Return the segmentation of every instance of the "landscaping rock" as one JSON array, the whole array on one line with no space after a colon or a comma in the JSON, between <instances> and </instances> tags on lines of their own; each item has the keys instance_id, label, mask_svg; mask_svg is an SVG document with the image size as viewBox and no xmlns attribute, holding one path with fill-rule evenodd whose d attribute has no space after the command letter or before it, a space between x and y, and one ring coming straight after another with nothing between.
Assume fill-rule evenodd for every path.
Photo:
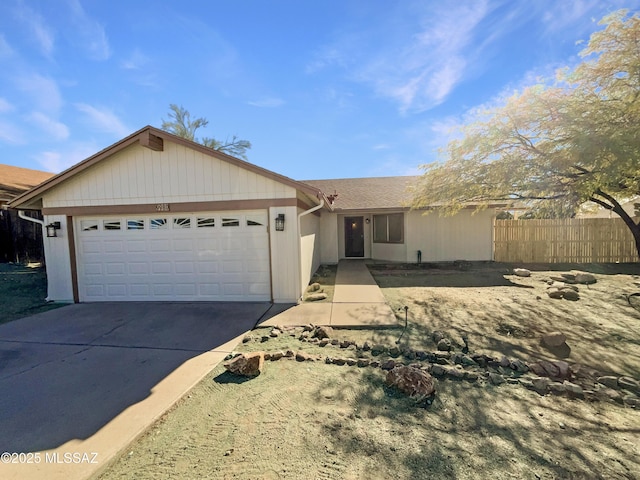
<instances>
[{"instance_id":1,"label":"landscaping rock","mask_svg":"<svg viewBox=\"0 0 640 480\"><path fill-rule=\"evenodd\" d=\"M387 350L387 349L384 345L378 344L376 344L372 346L371 351L373 355L377 355L385 353Z\"/></svg>"},{"instance_id":2,"label":"landscaping rock","mask_svg":"<svg viewBox=\"0 0 640 480\"><path fill-rule=\"evenodd\" d=\"M267 335L263 335L262 337L261 335L261 342L263 343L269 341L271 337Z\"/></svg>"},{"instance_id":3,"label":"landscaping rock","mask_svg":"<svg viewBox=\"0 0 640 480\"><path fill-rule=\"evenodd\" d=\"M582 387L576 384L569 382L565 382L565 388L568 393L573 396L578 397L583 397L584 393Z\"/></svg>"},{"instance_id":4,"label":"landscaping rock","mask_svg":"<svg viewBox=\"0 0 640 480\"><path fill-rule=\"evenodd\" d=\"M295 357L296 361L302 362L307 361L315 361L319 358L316 356L302 351L298 351L300 352L297 352Z\"/></svg>"},{"instance_id":5,"label":"landscaping rock","mask_svg":"<svg viewBox=\"0 0 640 480\"><path fill-rule=\"evenodd\" d=\"M448 370L440 365L433 365L431 369L431 373L434 375L439 376L444 376L446 372Z\"/></svg>"},{"instance_id":6,"label":"landscaping rock","mask_svg":"<svg viewBox=\"0 0 640 480\"><path fill-rule=\"evenodd\" d=\"M558 347L562 345L566 342L566 336L562 332L558 331L553 331L555 332L550 332L542 336L542 342L545 346L550 347Z\"/></svg>"},{"instance_id":7,"label":"landscaping rock","mask_svg":"<svg viewBox=\"0 0 640 480\"><path fill-rule=\"evenodd\" d=\"M529 369L537 375L551 378L553 380L569 380L573 374L568 363L563 361L555 361L551 362L542 360L528 365Z\"/></svg>"},{"instance_id":8,"label":"landscaping rock","mask_svg":"<svg viewBox=\"0 0 640 480\"><path fill-rule=\"evenodd\" d=\"M500 360L498 365L504 368L510 368L511 362L507 357L503 355Z\"/></svg>"},{"instance_id":9,"label":"landscaping rock","mask_svg":"<svg viewBox=\"0 0 640 480\"><path fill-rule=\"evenodd\" d=\"M270 359L271 361L275 361L279 360L284 357L284 352L280 351L275 351L277 352L272 352L270 355ZM266 353L265 355L265 360L266 358Z\"/></svg>"},{"instance_id":10,"label":"landscaping rock","mask_svg":"<svg viewBox=\"0 0 640 480\"><path fill-rule=\"evenodd\" d=\"M390 356L394 357L398 357L400 354L400 349L396 346L392 346L394 347L389 348L388 352Z\"/></svg>"},{"instance_id":11,"label":"landscaping rock","mask_svg":"<svg viewBox=\"0 0 640 480\"><path fill-rule=\"evenodd\" d=\"M323 300L327 298L327 294L325 293L314 293L307 295L305 298L306 301L312 301L310 302Z\"/></svg>"},{"instance_id":12,"label":"landscaping rock","mask_svg":"<svg viewBox=\"0 0 640 480\"><path fill-rule=\"evenodd\" d=\"M632 378L628 377L619 377L618 380L618 387L629 390L636 393L640 393L640 382Z\"/></svg>"},{"instance_id":13,"label":"landscaping rock","mask_svg":"<svg viewBox=\"0 0 640 480\"><path fill-rule=\"evenodd\" d=\"M325 326L319 326L321 327L316 327L316 328L313 334L314 337L320 339L320 340L325 339L329 339L333 336L334 332L332 328L333 327Z\"/></svg>"},{"instance_id":14,"label":"landscaping rock","mask_svg":"<svg viewBox=\"0 0 640 480\"><path fill-rule=\"evenodd\" d=\"M351 358L347 358L349 359L346 359L346 364L349 366L353 366L357 364L357 363L356 359Z\"/></svg>"},{"instance_id":15,"label":"landscaping rock","mask_svg":"<svg viewBox=\"0 0 640 480\"><path fill-rule=\"evenodd\" d=\"M530 277L531 275L531 271L527 269L521 268L515 268L514 270L513 268L513 272L516 276L525 277Z\"/></svg>"},{"instance_id":16,"label":"landscaping rock","mask_svg":"<svg viewBox=\"0 0 640 480\"><path fill-rule=\"evenodd\" d=\"M472 358L467 355L462 355L460 361L461 364L467 366L476 366L477 364L477 362Z\"/></svg>"},{"instance_id":17,"label":"landscaping rock","mask_svg":"<svg viewBox=\"0 0 640 480\"><path fill-rule=\"evenodd\" d=\"M380 367L383 370L391 370L396 367L396 363L394 360L390 359L381 364Z\"/></svg>"},{"instance_id":18,"label":"landscaping rock","mask_svg":"<svg viewBox=\"0 0 640 480\"><path fill-rule=\"evenodd\" d=\"M362 346L362 350L365 351L369 351L371 350L371 346L368 341L365 341L363 345Z\"/></svg>"},{"instance_id":19,"label":"landscaping rock","mask_svg":"<svg viewBox=\"0 0 640 480\"><path fill-rule=\"evenodd\" d=\"M623 403L628 406L634 408L640 408L640 398L635 395L631 394L630 394L623 397Z\"/></svg>"},{"instance_id":20,"label":"landscaping rock","mask_svg":"<svg viewBox=\"0 0 640 480\"><path fill-rule=\"evenodd\" d=\"M380 366L380 362L376 360L372 360L369 365L370 367L375 368L379 368Z\"/></svg>"},{"instance_id":21,"label":"landscaping rock","mask_svg":"<svg viewBox=\"0 0 640 480\"><path fill-rule=\"evenodd\" d=\"M575 282L581 284L592 284L597 282L597 280L593 274L581 272L575 275Z\"/></svg>"},{"instance_id":22,"label":"landscaping rock","mask_svg":"<svg viewBox=\"0 0 640 480\"><path fill-rule=\"evenodd\" d=\"M443 332L439 331L434 331L432 334L432 339L435 344L436 344L441 340L445 338L445 334Z\"/></svg>"},{"instance_id":23,"label":"landscaping rock","mask_svg":"<svg viewBox=\"0 0 640 480\"><path fill-rule=\"evenodd\" d=\"M294 351L290 349L285 352L284 357L291 358L293 358L295 356L295 352Z\"/></svg>"},{"instance_id":24,"label":"landscaping rock","mask_svg":"<svg viewBox=\"0 0 640 480\"><path fill-rule=\"evenodd\" d=\"M513 370L519 373L525 373L529 371L529 369L527 365L522 361L518 359L511 361L510 368Z\"/></svg>"},{"instance_id":25,"label":"landscaping rock","mask_svg":"<svg viewBox=\"0 0 640 480\"><path fill-rule=\"evenodd\" d=\"M330 343L329 339L325 338L318 342L318 344L320 347L324 347L328 345Z\"/></svg>"},{"instance_id":26,"label":"landscaping rock","mask_svg":"<svg viewBox=\"0 0 640 480\"><path fill-rule=\"evenodd\" d=\"M548 378L540 377L536 378L532 378L531 383L533 387L537 392L541 394L545 394L547 391L548 387L551 382Z\"/></svg>"},{"instance_id":27,"label":"landscaping rock","mask_svg":"<svg viewBox=\"0 0 640 480\"><path fill-rule=\"evenodd\" d=\"M472 382L478 381L479 375L477 372L470 371L466 371L464 375L464 377L467 381Z\"/></svg>"},{"instance_id":28,"label":"landscaping rock","mask_svg":"<svg viewBox=\"0 0 640 480\"><path fill-rule=\"evenodd\" d=\"M389 371L386 376L385 383L389 386L394 387L411 397L415 397L423 399L434 395L436 390L435 386L435 382L432 376L428 373L422 370L406 366L400 366Z\"/></svg>"},{"instance_id":29,"label":"landscaping rock","mask_svg":"<svg viewBox=\"0 0 640 480\"><path fill-rule=\"evenodd\" d=\"M574 290L569 287L565 287L560 290L561 294L562 292L562 297L566 300L572 301L576 301L580 299L578 292Z\"/></svg>"},{"instance_id":30,"label":"landscaping rock","mask_svg":"<svg viewBox=\"0 0 640 480\"><path fill-rule=\"evenodd\" d=\"M607 388L599 392L603 395L614 402L621 403L623 402L623 395L618 391L614 389L610 388Z\"/></svg>"},{"instance_id":31,"label":"landscaping rock","mask_svg":"<svg viewBox=\"0 0 640 480\"><path fill-rule=\"evenodd\" d=\"M253 337L251 335L247 335L243 337L242 342L243 343L247 343L253 340Z\"/></svg>"},{"instance_id":32,"label":"landscaping rock","mask_svg":"<svg viewBox=\"0 0 640 480\"><path fill-rule=\"evenodd\" d=\"M370 361L368 359L360 358L357 361L357 366L360 367L366 367L370 365Z\"/></svg>"},{"instance_id":33,"label":"landscaping rock","mask_svg":"<svg viewBox=\"0 0 640 480\"><path fill-rule=\"evenodd\" d=\"M450 351L451 349L451 341L445 338L441 338L437 343L437 349L440 351Z\"/></svg>"},{"instance_id":34,"label":"landscaping rock","mask_svg":"<svg viewBox=\"0 0 640 480\"><path fill-rule=\"evenodd\" d=\"M307 291L310 292L315 292L320 291L321 287L322 286L318 283L312 283L312 284L308 286Z\"/></svg>"},{"instance_id":35,"label":"landscaping rock","mask_svg":"<svg viewBox=\"0 0 640 480\"><path fill-rule=\"evenodd\" d=\"M559 382L551 382L548 387L550 392L557 395L564 394L566 391L565 385L563 383Z\"/></svg>"},{"instance_id":36,"label":"landscaping rock","mask_svg":"<svg viewBox=\"0 0 640 480\"><path fill-rule=\"evenodd\" d=\"M614 376L602 376L597 378L597 382L610 388L614 389L619 387L618 382L618 377Z\"/></svg>"},{"instance_id":37,"label":"landscaping rock","mask_svg":"<svg viewBox=\"0 0 640 480\"><path fill-rule=\"evenodd\" d=\"M248 377L254 377L260 375L263 369L264 363L264 352L260 351L261 352L253 352L239 355L230 361L224 364L224 366L228 371L237 375Z\"/></svg>"},{"instance_id":38,"label":"landscaping rock","mask_svg":"<svg viewBox=\"0 0 640 480\"><path fill-rule=\"evenodd\" d=\"M450 377L454 379L458 379L460 380L464 378L465 374L464 370L463 370L459 367L457 368L453 368L447 369L447 370L446 374Z\"/></svg>"},{"instance_id":39,"label":"landscaping rock","mask_svg":"<svg viewBox=\"0 0 640 480\"><path fill-rule=\"evenodd\" d=\"M310 324L303 326L303 332L313 332L315 329L314 325Z\"/></svg>"},{"instance_id":40,"label":"landscaping rock","mask_svg":"<svg viewBox=\"0 0 640 480\"><path fill-rule=\"evenodd\" d=\"M557 299L561 299L563 298L563 294L561 290L557 288L553 287L554 288L548 288L547 293L550 298Z\"/></svg>"},{"instance_id":41,"label":"landscaping rock","mask_svg":"<svg viewBox=\"0 0 640 480\"><path fill-rule=\"evenodd\" d=\"M270 333L270 337L275 338L281 335L282 333L283 332L276 328L273 328Z\"/></svg>"},{"instance_id":42,"label":"landscaping rock","mask_svg":"<svg viewBox=\"0 0 640 480\"><path fill-rule=\"evenodd\" d=\"M346 359L344 358L337 358L333 359L333 364L338 365L345 365L346 363Z\"/></svg>"},{"instance_id":43,"label":"landscaping rock","mask_svg":"<svg viewBox=\"0 0 640 480\"><path fill-rule=\"evenodd\" d=\"M492 384L497 386L498 385L505 383L505 378L501 375L496 373L490 372L489 375L489 379Z\"/></svg>"}]
</instances>

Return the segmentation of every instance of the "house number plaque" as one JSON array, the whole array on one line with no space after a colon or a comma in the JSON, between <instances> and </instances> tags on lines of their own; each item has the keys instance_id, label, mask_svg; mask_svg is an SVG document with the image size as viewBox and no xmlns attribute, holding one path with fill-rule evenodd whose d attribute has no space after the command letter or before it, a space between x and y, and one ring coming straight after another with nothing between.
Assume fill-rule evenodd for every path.
<instances>
[{"instance_id":1,"label":"house number plaque","mask_svg":"<svg viewBox=\"0 0 640 480\"><path fill-rule=\"evenodd\" d=\"M170 211L170 207L168 203L160 203L156 204L156 211L161 212L166 212Z\"/></svg>"}]
</instances>

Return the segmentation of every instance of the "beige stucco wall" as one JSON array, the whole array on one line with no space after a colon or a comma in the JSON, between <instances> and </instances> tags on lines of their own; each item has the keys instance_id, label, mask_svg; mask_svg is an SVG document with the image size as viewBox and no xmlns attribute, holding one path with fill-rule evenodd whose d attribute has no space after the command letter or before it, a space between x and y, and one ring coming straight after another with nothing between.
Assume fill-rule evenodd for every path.
<instances>
[{"instance_id":1,"label":"beige stucco wall","mask_svg":"<svg viewBox=\"0 0 640 480\"><path fill-rule=\"evenodd\" d=\"M475 213L471 210L464 210L453 216L443 217L434 212L425 215L418 211L406 212L406 261L415 263L418 249L422 251L422 261L440 261L469 260L473 261L492 260L493 256L493 219L496 213L492 210L487 210Z\"/></svg>"},{"instance_id":2,"label":"beige stucco wall","mask_svg":"<svg viewBox=\"0 0 640 480\"><path fill-rule=\"evenodd\" d=\"M69 243L67 232L67 226L66 217L62 215L45 215L44 218L45 225L58 221L61 225L61 229L56 231L56 237L49 238L44 235L43 240L46 263L47 285L47 300L52 301L73 303L73 292L71 270Z\"/></svg>"},{"instance_id":3,"label":"beige stucco wall","mask_svg":"<svg viewBox=\"0 0 640 480\"><path fill-rule=\"evenodd\" d=\"M395 213L391 211L379 212L358 212L346 214L324 213L321 221L322 263L334 263L345 257L344 252L344 218L350 216L362 216L372 221L364 225L365 243L365 258L390 261L412 263L417 261L417 251L422 250L422 261L450 261L463 259L480 261L493 259L493 220L495 213L492 209L473 214L471 210L464 210L454 216L441 217L435 212L425 215L418 211L404 212L404 243L397 244L387 243L376 243L372 242L373 215L377 213Z\"/></svg>"},{"instance_id":4,"label":"beige stucco wall","mask_svg":"<svg viewBox=\"0 0 640 480\"><path fill-rule=\"evenodd\" d=\"M320 236L320 227L321 223L320 218L312 213L300 216L300 291L302 295L311 278L319 266L321 261ZM304 212L299 208L298 213Z\"/></svg>"}]
</instances>

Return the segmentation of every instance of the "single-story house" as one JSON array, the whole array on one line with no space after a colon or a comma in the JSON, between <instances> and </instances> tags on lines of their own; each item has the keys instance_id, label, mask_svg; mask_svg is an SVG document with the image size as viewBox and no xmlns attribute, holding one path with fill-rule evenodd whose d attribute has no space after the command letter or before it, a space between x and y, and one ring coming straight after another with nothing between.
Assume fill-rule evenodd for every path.
<instances>
[{"instance_id":1,"label":"single-story house","mask_svg":"<svg viewBox=\"0 0 640 480\"><path fill-rule=\"evenodd\" d=\"M323 263L336 263L343 258L365 258L414 263L420 249L423 261L472 260L492 260L493 250L493 218L496 211L489 209L473 214L470 208L448 218L407 208L407 187L418 177L399 177L298 181L165 132L149 125L17 197L9 204L13 209L41 209L48 232L44 240L48 280L48 300L66 302L123 301L268 301L286 303L298 301L315 270Z\"/></svg>"},{"instance_id":2,"label":"single-story house","mask_svg":"<svg viewBox=\"0 0 640 480\"><path fill-rule=\"evenodd\" d=\"M44 260L44 255L42 243L42 229L39 225L22 221L18 217L18 212L7 207L8 203L21 194L53 176L52 173L8 165L0 164L0 262L40 262ZM40 218L40 212L32 213L36 218Z\"/></svg>"}]
</instances>

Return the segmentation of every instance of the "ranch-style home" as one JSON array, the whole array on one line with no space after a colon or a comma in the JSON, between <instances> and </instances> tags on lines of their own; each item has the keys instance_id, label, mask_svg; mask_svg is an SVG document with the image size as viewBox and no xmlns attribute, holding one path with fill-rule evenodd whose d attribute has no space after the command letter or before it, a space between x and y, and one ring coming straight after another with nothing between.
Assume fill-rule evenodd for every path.
<instances>
[{"instance_id":1,"label":"ranch-style home","mask_svg":"<svg viewBox=\"0 0 640 480\"><path fill-rule=\"evenodd\" d=\"M448 218L406 208L407 188L418 177L398 177L297 181L152 127L147 126L15 198L9 207L21 210L42 210L46 234L44 242L48 281L48 300L64 302L135 301L268 301L294 304L300 297L319 264L336 264L340 259L357 258L416 263L419 250L423 261L492 260L494 210L489 209L473 214L470 208Z\"/></svg>"}]
</instances>

